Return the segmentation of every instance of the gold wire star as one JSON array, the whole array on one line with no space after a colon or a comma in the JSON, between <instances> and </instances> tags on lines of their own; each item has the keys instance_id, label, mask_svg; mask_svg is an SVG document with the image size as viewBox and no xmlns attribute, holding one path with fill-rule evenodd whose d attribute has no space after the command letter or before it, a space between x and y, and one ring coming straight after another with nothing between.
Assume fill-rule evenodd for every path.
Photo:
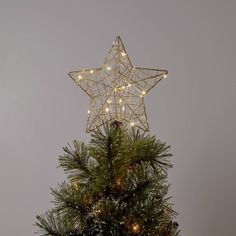
<instances>
[{"instance_id":1,"label":"gold wire star","mask_svg":"<svg viewBox=\"0 0 236 236\"><path fill-rule=\"evenodd\" d=\"M109 123L116 121L120 122L126 125L135 126L144 130L145 131L149 131L149 127L145 110L144 97L160 80L167 77L168 71L166 70L143 68L133 66L130 60L120 37L118 35L103 64L100 68L78 70L78 71L69 72L69 76L81 87L83 91L89 95L91 99L88 114L87 126L86 131L90 132L108 122Z\"/></svg>"}]
</instances>

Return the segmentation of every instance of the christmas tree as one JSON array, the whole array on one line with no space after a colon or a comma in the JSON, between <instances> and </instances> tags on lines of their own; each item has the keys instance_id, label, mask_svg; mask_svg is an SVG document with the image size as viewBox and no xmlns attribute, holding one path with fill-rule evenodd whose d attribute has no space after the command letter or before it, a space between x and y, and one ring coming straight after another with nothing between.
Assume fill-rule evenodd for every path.
<instances>
[{"instance_id":1,"label":"christmas tree","mask_svg":"<svg viewBox=\"0 0 236 236\"><path fill-rule=\"evenodd\" d=\"M54 200L54 208L37 218L36 224L39 228L40 235L65 236L121 236L142 235L165 236L179 236L178 224L172 220L177 216L169 202L167 178L167 171L171 166L170 159L170 147L153 136L147 133L149 129L144 104L144 95L160 81L168 76L166 70L139 68L132 65L120 37L117 37L102 67L93 69L75 71L68 74L91 98L87 128L87 132L92 132L90 144L86 145L82 142L74 141L73 146L63 147L64 155L59 157L59 163L67 175L67 180L61 184L55 189L51 189Z\"/></svg>"}]
</instances>

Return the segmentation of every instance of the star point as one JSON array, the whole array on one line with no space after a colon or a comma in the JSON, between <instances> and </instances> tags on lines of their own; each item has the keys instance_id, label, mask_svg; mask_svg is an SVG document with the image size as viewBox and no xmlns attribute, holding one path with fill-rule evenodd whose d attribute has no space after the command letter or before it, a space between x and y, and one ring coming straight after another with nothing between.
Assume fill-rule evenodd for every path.
<instances>
[{"instance_id":1,"label":"star point","mask_svg":"<svg viewBox=\"0 0 236 236\"><path fill-rule=\"evenodd\" d=\"M130 60L127 52L120 37L117 36L103 64L100 68L96 68L86 69L70 72L69 75L81 88L91 98L88 113L88 118L86 131L89 132L93 131L97 128L108 122L118 121L127 124L125 125L135 126L144 130L145 131L149 131L149 127L146 114L144 102L144 97L158 82L167 77L168 72L165 70L136 67L133 66Z\"/></svg>"}]
</instances>

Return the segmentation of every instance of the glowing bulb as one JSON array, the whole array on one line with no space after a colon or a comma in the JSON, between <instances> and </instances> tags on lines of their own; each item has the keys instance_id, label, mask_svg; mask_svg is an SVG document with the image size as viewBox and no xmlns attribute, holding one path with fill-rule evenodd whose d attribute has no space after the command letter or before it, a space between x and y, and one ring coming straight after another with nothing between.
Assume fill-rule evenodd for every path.
<instances>
[{"instance_id":1,"label":"glowing bulb","mask_svg":"<svg viewBox=\"0 0 236 236\"><path fill-rule=\"evenodd\" d=\"M95 72L92 70L90 70L90 74L93 74Z\"/></svg>"},{"instance_id":2,"label":"glowing bulb","mask_svg":"<svg viewBox=\"0 0 236 236\"><path fill-rule=\"evenodd\" d=\"M110 69L111 71L111 67L107 67L108 72Z\"/></svg>"},{"instance_id":3,"label":"glowing bulb","mask_svg":"<svg viewBox=\"0 0 236 236\"><path fill-rule=\"evenodd\" d=\"M108 111L109 113L109 108L108 107L105 109L107 113Z\"/></svg>"},{"instance_id":4,"label":"glowing bulb","mask_svg":"<svg viewBox=\"0 0 236 236\"><path fill-rule=\"evenodd\" d=\"M112 101L108 99L107 102L110 104Z\"/></svg>"},{"instance_id":5,"label":"glowing bulb","mask_svg":"<svg viewBox=\"0 0 236 236\"><path fill-rule=\"evenodd\" d=\"M122 56L126 56L126 53L122 52L121 54Z\"/></svg>"},{"instance_id":6,"label":"glowing bulb","mask_svg":"<svg viewBox=\"0 0 236 236\"><path fill-rule=\"evenodd\" d=\"M143 96L144 95L147 93L144 91L141 92Z\"/></svg>"},{"instance_id":7,"label":"glowing bulb","mask_svg":"<svg viewBox=\"0 0 236 236\"><path fill-rule=\"evenodd\" d=\"M140 225L136 223L134 224L132 224L132 229L134 233L139 233L140 231Z\"/></svg>"},{"instance_id":8,"label":"glowing bulb","mask_svg":"<svg viewBox=\"0 0 236 236\"><path fill-rule=\"evenodd\" d=\"M122 110L125 111L125 107L123 105Z\"/></svg>"},{"instance_id":9,"label":"glowing bulb","mask_svg":"<svg viewBox=\"0 0 236 236\"><path fill-rule=\"evenodd\" d=\"M117 88L115 88L114 90L116 93L117 89Z\"/></svg>"},{"instance_id":10,"label":"glowing bulb","mask_svg":"<svg viewBox=\"0 0 236 236\"><path fill-rule=\"evenodd\" d=\"M162 77L167 78L167 74L163 74L165 75Z\"/></svg>"},{"instance_id":11,"label":"glowing bulb","mask_svg":"<svg viewBox=\"0 0 236 236\"><path fill-rule=\"evenodd\" d=\"M122 89L125 89L125 86L122 86Z\"/></svg>"},{"instance_id":12,"label":"glowing bulb","mask_svg":"<svg viewBox=\"0 0 236 236\"><path fill-rule=\"evenodd\" d=\"M119 103L122 103L122 99L119 99Z\"/></svg>"},{"instance_id":13,"label":"glowing bulb","mask_svg":"<svg viewBox=\"0 0 236 236\"><path fill-rule=\"evenodd\" d=\"M134 126L135 125L134 122L130 122L132 123L129 125Z\"/></svg>"},{"instance_id":14,"label":"glowing bulb","mask_svg":"<svg viewBox=\"0 0 236 236\"><path fill-rule=\"evenodd\" d=\"M88 115L90 112L90 110L88 110Z\"/></svg>"},{"instance_id":15,"label":"glowing bulb","mask_svg":"<svg viewBox=\"0 0 236 236\"><path fill-rule=\"evenodd\" d=\"M129 82L128 87L131 87L131 84Z\"/></svg>"},{"instance_id":16,"label":"glowing bulb","mask_svg":"<svg viewBox=\"0 0 236 236\"><path fill-rule=\"evenodd\" d=\"M82 79L82 76L80 75L77 77L80 79Z\"/></svg>"}]
</instances>

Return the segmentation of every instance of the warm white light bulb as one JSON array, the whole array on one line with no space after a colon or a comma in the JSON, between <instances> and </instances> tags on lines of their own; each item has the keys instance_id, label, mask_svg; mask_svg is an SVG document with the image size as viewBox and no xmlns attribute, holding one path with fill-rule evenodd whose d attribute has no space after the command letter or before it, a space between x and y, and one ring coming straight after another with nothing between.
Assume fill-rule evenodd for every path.
<instances>
[{"instance_id":1,"label":"warm white light bulb","mask_svg":"<svg viewBox=\"0 0 236 236\"><path fill-rule=\"evenodd\" d=\"M82 79L82 76L80 75L77 77L80 79Z\"/></svg>"},{"instance_id":2,"label":"warm white light bulb","mask_svg":"<svg viewBox=\"0 0 236 236\"><path fill-rule=\"evenodd\" d=\"M112 101L108 99L107 102L110 104Z\"/></svg>"},{"instance_id":3,"label":"warm white light bulb","mask_svg":"<svg viewBox=\"0 0 236 236\"><path fill-rule=\"evenodd\" d=\"M117 88L115 88L114 90L116 93L117 89Z\"/></svg>"},{"instance_id":4,"label":"warm white light bulb","mask_svg":"<svg viewBox=\"0 0 236 236\"><path fill-rule=\"evenodd\" d=\"M90 74L93 74L95 72L92 70L90 70Z\"/></svg>"},{"instance_id":5,"label":"warm white light bulb","mask_svg":"<svg viewBox=\"0 0 236 236\"><path fill-rule=\"evenodd\" d=\"M122 89L125 89L125 86L122 86Z\"/></svg>"},{"instance_id":6,"label":"warm white light bulb","mask_svg":"<svg viewBox=\"0 0 236 236\"><path fill-rule=\"evenodd\" d=\"M108 106L105 110L106 110L107 113L109 110Z\"/></svg>"},{"instance_id":7,"label":"warm white light bulb","mask_svg":"<svg viewBox=\"0 0 236 236\"><path fill-rule=\"evenodd\" d=\"M167 78L167 74L163 74L165 75L162 77Z\"/></svg>"},{"instance_id":8,"label":"warm white light bulb","mask_svg":"<svg viewBox=\"0 0 236 236\"><path fill-rule=\"evenodd\" d=\"M108 72L110 69L111 71L111 67L107 67Z\"/></svg>"},{"instance_id":9,"label":"warm white light bulb","mask_svg":"<svg viewBox=\"0 0 236 236\"><path fill-rule=\"evenodd\" d=\"M129 125L134 126L134 122L130 122L132 123Z\"/></svg>"},{"instance_id":10,"label":"warm white light bulb","mask_svg":"<svg viewBox=\"0 0 236 236\"><path fill-rule=\"evenodd\" d=\"M90 110L88 110L88 115L90 112Z\"/></svg>"},{"instance_id":11,"label":"warm white light bulb","mask_svg":"<svg viewBox=\"0 0 236 236\"><path fill-rule=\"evenodd\" d=\"M122 54L121 52L122 56L126 56L126 53L122 52Z\"/></svg>"},{"instance_id":12,"label":"warm white light bulb","mask_svg":"<svg viewBox=\"0 0 236 236\"><path fill-rule=\"evenodd\" d=\"M143 96L144 95L147 93L144 91L141 92Z\"/></svg>"},{"instance_id":13,"label":"warm white light bulb","mask_svg":"<svg viewBox=\"0 0 236 236\"><path fill-rule=\"evenodd\" d=\"M131 84L129 82L128 87L131 87Z\"/></svg>"},{"instance_id":14,"label":"warm white light bulb","mask_svg":"<svg viewBox=\"0 0 236 236\"><path fill-rule=\"evenodd\" d=\"M125 107L123 105L122 110L125 111Z\"/></svg>"},{"instance_id":15,"label":"warm white light bulb","mask_svg":"<svg viewBox=\"0 0 236 236\"><path fill-rule=\"evenodd\" d=\"M122 103L122 99L119 99L119 103Z\"/></svg>"}]
</instances>

